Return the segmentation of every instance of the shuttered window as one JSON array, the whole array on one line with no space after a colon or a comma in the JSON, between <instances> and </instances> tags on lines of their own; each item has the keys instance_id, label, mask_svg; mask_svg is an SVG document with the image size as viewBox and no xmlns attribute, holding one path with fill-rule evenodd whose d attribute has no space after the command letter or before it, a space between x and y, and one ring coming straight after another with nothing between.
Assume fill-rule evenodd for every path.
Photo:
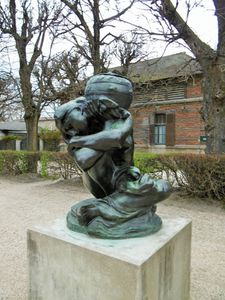
<instances>
[{"instance_id":1,"label":"shuttered window","mask_svg":"<svg viewBox=\"0 0 225 300\"><path fill-rule=\"evenodd\" d=\"M175 114L173 113L168 113L166 116L166 145L169 146L174 146L175 144Z\"/></svg>"},{"instance_id":2,"label":"shuttered window","mask_svg":"<svg viewBox=\"0 0 225 300\"><path fill-rule=\"evenodd\" d=\"M174 146L175 144L175 114L170 112L166 113L161 113L151 114L150 117L150 145L159 145Z\"/></svg>"},{"instance_id":3,"label":"shuttered window","mask_svg":"<svg viewBox=\"0 0 225 300\"><path fill-rule=\"evenodd\" d=\"M136 88L136 92L140 93L139 94L136 101L139 102L160 101L164 101L175 100L184 99L186 98L186 94L187 84L183 82L180 83L166 84L161 83L154 86L154 84L150 87L143 85L142 84L142 88ZM143 94L143 97L140 95Z\"/></svg>"},{"instance_id":4,"label":"shuttered window","mask_svg":"<svg viewBox=\"0 0 225 300\"><path fill-rule=\"evenodd\" d=\"M150 92L150 98L149 100L153 101L157 100L158 101L173 100L184 99L186 96L186 85L182 83L178 84L175 84L166 86L162 86L155 88L153 88Z\"/></svg>"}]
</instances>

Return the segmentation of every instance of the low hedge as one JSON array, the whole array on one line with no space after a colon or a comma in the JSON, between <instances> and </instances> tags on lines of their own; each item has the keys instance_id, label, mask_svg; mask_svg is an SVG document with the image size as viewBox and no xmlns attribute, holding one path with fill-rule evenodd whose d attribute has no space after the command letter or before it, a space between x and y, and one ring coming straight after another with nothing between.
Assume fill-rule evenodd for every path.
<instances>
[{"instance_id":1,"label":"low hedge","mask_svg":"<svg viewBox=\"0 0 225 300\"><path fill-rule=\"evenodd\" d=\"M9 150L0 151L0 175L16 175L28 173L39 173L43 177L61 177L67 179L74 177L80 177L81 173L75 162L72 157L71 158L67 152L48 152L50 151L41 152L17 151Z\"/></svg>"},{"instance_id":2,"label":"low hedge","mask_svg":"<svg viewBox=\"0 0 225 300\"><path fill-rule=\"evenodd\" d=\"M225 155L216 156L214 155L176 154L155 154L143 152L136 152L134 158L135 165L144 173L151 173L154 178L165 178L170 181L172 185L176 187L190 195L207 198L206 197L225 201ZM0 174L9 174L14 175L32 172L37 172L43 177L61 177L66 179L74 177L81 178L81 173L74 160L67 152L41 152L13 151L7 150L5 151L0 151Z\"/></svg>"},{"instance_id":3,"label":"low hedge","mask_svg":"<svg viewBox=\"0 0 225 300\"><path fill-rule=\"evenodd\" d=\"M175 154L153 155L150 153L146 153L143 155L140 153L136 153L135 157L138 157L135 160L136 165L144 172L151 172L153 177L164 177L171 182L172 186L176 186L183 191L190 195L205 198L211 198L225 201L225 155L211 155L189 154Z\"/></svg>"},{"instance_id":4,"label":"low hedge","mask_svg":"<svg viewBox=\"0 0 225 300\"><path fill-rule=\"evenodd\" d=\"M40 155L40 173L42 177L57 176L61 177L65 179L69 179L74 177L81 178L82 173L76 164L73 158L66 152L51 152L47 151L45 152L41 152Z\"/></svg>"},{"instance_id":5,"label":"low hedge","mask_svg":"<svg viewBox=\"0 0 225 300\"><path fill-rule=\"evenodd\" d=\"M134 162L135 166L139 168L143 173L152 173L154 174L158 172L161 167L161 163L160 165L158 158L161 156L159 154L144 152L135 152L134 155Z\"/></svg>"},{"instance_id":6,"label":"low hedge","mask_svg":"<svg viewBox=\"0 0 225 300\"><path fill-rule=\"evenodd\" d=\"M33 172L36 172L37 168L37 164L39 157L39 153L37 152L20 151L6 150L2 150L4 151L0 151L0 174L11 175L15 175Z\"/></svg>"}]
</instances>

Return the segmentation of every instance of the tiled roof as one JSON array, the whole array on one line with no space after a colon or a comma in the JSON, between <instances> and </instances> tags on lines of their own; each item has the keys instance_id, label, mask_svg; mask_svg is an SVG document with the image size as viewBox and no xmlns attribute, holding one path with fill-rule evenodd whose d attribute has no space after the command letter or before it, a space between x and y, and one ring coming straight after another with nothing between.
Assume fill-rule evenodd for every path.
<instances>
[{"instance_id":1,"label":"tiled roof","mask_svg":"<svg viewBox=\"0 0 225 300\"><path fill-rule=\"evenodd\" d=\"M10 131L26 131L26 129L25 122L17 120L13 121L1 122L0 125L0 129L1 131L5 130Z\"/></svg>"},{"instance_id":2,"label":"tiled roof","mask_svg":"<svg viewBox=\"0 0 225 300\"><path fill-rule=\"evenodd\" d=\"M171 55L153 59L142 61L137 62L130 65L129 68L128 76L132 81L137 82L143 82L162 79L178 77L183 76L189 76L194 74L198 74L202 73L200 66L194 58L188 55L184 52ZM112 68L112 71L116 70L120 71L121 67Z\"/></svg>"}]
</instances>

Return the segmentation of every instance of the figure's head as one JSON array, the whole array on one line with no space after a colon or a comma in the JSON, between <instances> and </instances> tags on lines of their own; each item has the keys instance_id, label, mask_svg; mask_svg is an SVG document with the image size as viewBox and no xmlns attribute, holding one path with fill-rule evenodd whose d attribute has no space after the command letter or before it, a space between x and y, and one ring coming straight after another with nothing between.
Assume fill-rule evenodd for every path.
<instances>
[{"instance_id":1,"label":"figure's head","mask_svg":"<svg viewBox=\"0 0 225 300\"><path fill-rule=\"evenodd\" d=\"M104 73L92 76L88 81L86 85L85 92L85 97L89 100L109 99L117 103L122 108L128 109L132 101L133 97L133 89L131 81L124 77L114 73Z\"/></svg>"},{"instance_id":2,"label":"figure's head","mask_svg":"<svg viewBox=\"0 0 225 300\"><path fill-rule=\"evenodd\" d=\"M88 126L88 120L86 112L87 104L87 100L83 97L81 97L74 100L64 104L57 109L55 113L54 118L55 118L57 127L60 129L63 134L65 138L80 134L80 135L85 134Z\"/></svg>"}]
</instances>

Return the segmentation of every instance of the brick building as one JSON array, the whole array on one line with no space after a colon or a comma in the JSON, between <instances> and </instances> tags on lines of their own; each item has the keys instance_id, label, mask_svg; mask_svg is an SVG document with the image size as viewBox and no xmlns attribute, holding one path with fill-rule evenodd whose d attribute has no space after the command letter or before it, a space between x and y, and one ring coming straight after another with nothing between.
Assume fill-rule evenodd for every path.
<instances>
[{"instance_id":1,"label":"brick building","mask_svg":"<svg viewBox=\"0 0 225 300\"><path fill-rule=\"evenodd\" d=\"M201 85L202 73L199 64L191 57L184 53L176 54L133 64L130 67L128 76L134 83L134 100L130 109L134 120L134 137L137 148L146 148L153 152L181 150L195 152L203 152L205 147L204 138L204 125L200 115L202 104L202 94Z\"/></svg>"}]
</instances>

